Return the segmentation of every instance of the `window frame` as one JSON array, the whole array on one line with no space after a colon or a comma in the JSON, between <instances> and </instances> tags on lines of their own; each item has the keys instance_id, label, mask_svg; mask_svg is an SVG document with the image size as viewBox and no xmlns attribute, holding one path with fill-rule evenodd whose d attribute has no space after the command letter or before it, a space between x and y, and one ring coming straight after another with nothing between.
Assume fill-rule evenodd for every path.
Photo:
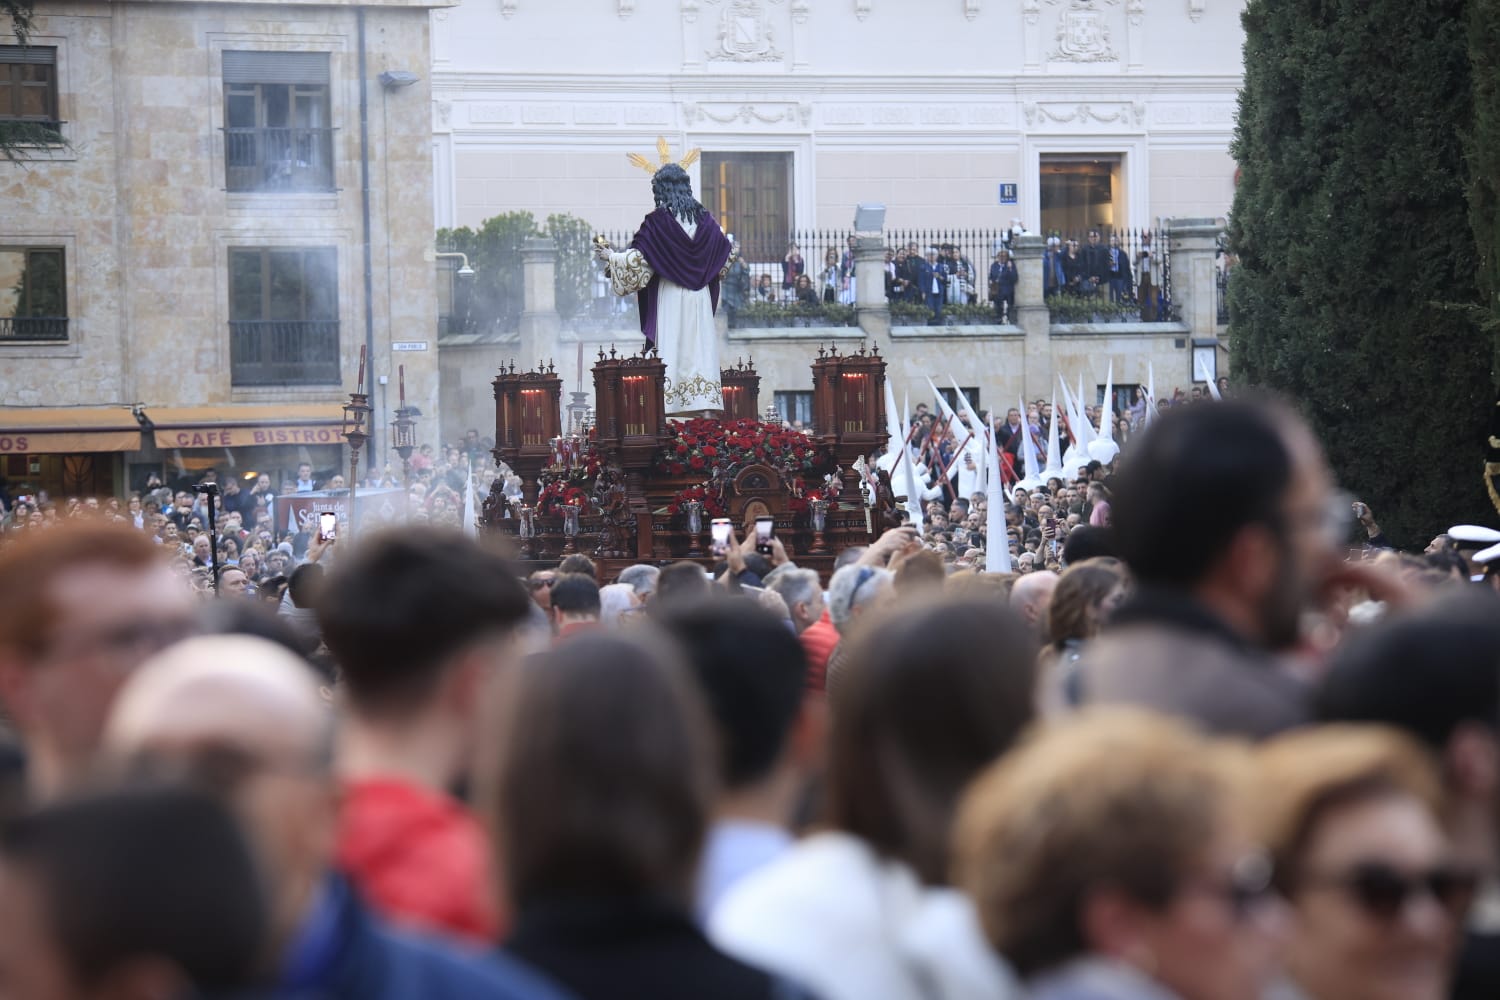
<instances>
[{"instance_id":1,"label":"window frame","mask_svg":"<svg viewBox=\"0 0 1500 1000\"><path fill-rule=\"evenodd\" d=\"M0 45L0 91L15 90L23 91L27 87L41 87L44 91L45 115L35 115L0 113L0 126L31 125L40 127L45 133L21 138L22 144L39 145L54 145L63 143L62 126L67 123L61 117L59 80L60 76L59 45L29 44L25 45ZM48 70L48 79L42 84L16 79L18 71L24 66L45 66ZM15 58L17 54L48 53L45 58ZM16 96L11 97L11 106L15 107Z\"/></svg>"},{"instance_id":2,"label":"window frame","mask_svg":"<svg viewBox=\"0 0 1500 1000\"><path fill-rule=\"evenodd\" d=\"M232 73L228 65L220 65L224 192L234 195L328 194L338 192L333 93L333 52L294 52L237 48L221 50L221 58L226 64L231 53L247 58L237 61ZM318 56L322 64L315 69L299 69L275 66L277 57ZM253 125L234 124L233 104L248 99L252 104ZM279 103L285 107L285 122L271 124L269 110ZM286 183L277 183L272 172L278 162L284 166ZM274 99L272 91L284 91L280 103ZM299 120L315 120L322 124L298 124ZM278 147L283 156L273 156L273 147ZM264 58L264 64L255 65L259 56Z\"/></svg>"},{"instance_id":3,"label":"window frame","mask_svg":"<svg viewBox=\"0 0 1500 1000\"><path fill-rule=\"evenodd\" d=\"M0 317L0 324L9 324L12 335L0 337L0 343L12 344L65 343L71 338L67 272L68 256L66 246L50 244L12 244L0 242L0 253L21 253L28 257L22 268L22 299L17 302L16 310L11 316ZM35 294L32 284L23 280L33 270L30 258L34 254L56 255L57 261L55 269L59 286L55 294L62 307L61 314L38 314L31 311L29 301ZM45 324L60 325L61 335L43 335L21 336L15 333L18 320L40 321L38 327Z\"/></svg>"},{"instance_id":4,"label":"window frame","mask_svg":"<svg viewBox=\"0 0 1500 1000\"><path fill-rule=\"evenodd\" d=\"M337 384L342 380L339 365L342 328L338 245L232 245L228 247L225 272L230 340L230 382L233 389L250 389L271 386L317 386ZM275 325L294 325L305 328L323 326L323 331L305 329L298 331L303 337L330 336L331 344L317 345L326 358L295 362L307 369L306 375L280 378L254 377L253 368L274 366L276 361L235 361L235 339L250 335L250 331L236 327L243 324L258 324L257 336L275 336ZM297 257L296 318L285 318L287 301L276 299L275 258L279 255ZM257 300L254 316L241 315L242 293L237 286L237 261L256 258L258 281ZM309 261L316 256L324 260L317 268L326 276L327 286L320 291L308 277L316 269ZM320 297L329 307L326 315L319 315L318 302Z\"/></svg>"}]
</instances>

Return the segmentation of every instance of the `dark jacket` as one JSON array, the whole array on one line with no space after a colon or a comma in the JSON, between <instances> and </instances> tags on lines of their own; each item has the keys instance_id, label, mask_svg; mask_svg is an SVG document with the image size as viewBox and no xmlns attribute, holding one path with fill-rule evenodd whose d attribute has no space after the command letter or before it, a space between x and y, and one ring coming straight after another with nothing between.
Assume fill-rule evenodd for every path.
<instances>
[{"instance_id":1,"label":"dark jacket","mask_svg":"<svg viewBox=\"0 0 1500 1000\"><path fill-rule=\"evenodd\" d=\"M1249 644L1213 613L1187 595L1143 588L1116 612L1108 628L1088 646L1079 664L1080 694L1085 704L1131 704L1187 719L1212 734L1262 739L1310 720L1309 693L1305 684L1286 671L1274 656Z\"/></svg>"},{"instance_id":2,"label":"dark jacket","mask_svg":"<svg viewBox=\"0 0 1500 1000\"><path fill-rule=\"evenodd\" d=\"M569 1000L570 995L519 961L500 955L485 955L461 951L439 941L389 929L368 912L345 881L331 878L327 888L325 919L320 926L304 971L273 994L276 1000L476 1000Z\"/></svg>"},{"instance_id":3,"label":"dark jacket","mask_svg":"<svg viewBox=\"0 0 1500 1000\"><path fill-rule=\"evenodd\" d=\"M995 298L1013 298L1018 280L1018 269L1013 261L1002 264L997 261L990 264L989 281L996 289Z\"/></svg>"},{"instance_id":4,"label":"dark jacket","mask_svg":"<svg viewBox=\"0 0 1500 1000\"><path fill-rule=\"evenodd\" d=\"M543 971L585 1000L804 1000L811 996L799 987L733 959L714 948L684 910L665 901L634 898L561 898L524 907L505 951Z\"/></svg>"}]
</instances>

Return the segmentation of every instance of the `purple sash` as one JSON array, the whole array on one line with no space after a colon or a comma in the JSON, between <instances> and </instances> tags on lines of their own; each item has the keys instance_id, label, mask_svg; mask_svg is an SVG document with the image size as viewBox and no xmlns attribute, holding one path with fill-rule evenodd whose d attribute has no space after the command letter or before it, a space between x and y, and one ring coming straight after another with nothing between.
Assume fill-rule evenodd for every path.
<instances>
[{"instance_id":1,"label":"purple sash","mask_svg":"<svg viewBox=\"0 0 1500 1000\"><path fill-rule=\"evenodd\" d=\"M712 307L716 313L719 296L719 275L729 258L731 245L712 215L705 210L699 218L695 237L691 238L674 217L665 208L658 208L645 218L629 246L640 251L653 272L651 281L637 293L641 328L648 343L655 345L657 332L656 309L660 280L664 278L688 290L696 291L706 287L710 290Z\"/></svg>"}]
</instances>

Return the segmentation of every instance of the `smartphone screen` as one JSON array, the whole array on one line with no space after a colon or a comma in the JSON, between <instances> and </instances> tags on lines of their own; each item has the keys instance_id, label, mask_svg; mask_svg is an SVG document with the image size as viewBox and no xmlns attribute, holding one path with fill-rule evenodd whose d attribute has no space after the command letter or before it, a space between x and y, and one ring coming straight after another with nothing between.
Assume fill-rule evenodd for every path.
<instances>
[{"instance_id":1,"label":"smartphone screen","mask_svg":"<svg viewBox=\"0 0 1500 1000\"><path fill-rule=\"evenodd\" d=\"M756 548L758 552L764 555L770 555L774 521L771 517L758 517L755 522L757 543Z\"/></svg>"},{"instance_id":2,"label":"smartphone screen","mask_svg":"<svg viewBox=\"0 0 1500 1000\"><path fill-rule=\"evenodd\" d=\"M727 553L729 540L731 532L731 521L726 518L714 518L711 523L711 531L712 553L716 556L721 556Z\"/></svg>"},{"instance_id":3,"label":"smartphone screen","mask_svg":"<svg viewBox=\"0 0 1500 1000\"><path fill-rule=\"evenodd\" d=\"M336 539L337 527L337 514L332 512L324 512L319 514L319 541L330 541Z\"/></svg>"}]
</instances>

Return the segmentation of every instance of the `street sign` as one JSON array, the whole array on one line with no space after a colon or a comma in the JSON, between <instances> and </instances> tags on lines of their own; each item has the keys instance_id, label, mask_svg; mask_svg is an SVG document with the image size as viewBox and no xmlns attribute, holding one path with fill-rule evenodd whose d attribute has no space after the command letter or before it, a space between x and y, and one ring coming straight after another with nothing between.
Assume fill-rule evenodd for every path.
<instances>
[{"instance_id":1,"label":"street sign","mask_svg":"<svg viewBox=\"0 0 1500 1000\"><path fill-rule=\"evenodd\" d=\"M391 346L392 351L399 352L424 352L428 350L428 342L422 341L418 342L393 342Z\"/></svg>"}]
</instances>

